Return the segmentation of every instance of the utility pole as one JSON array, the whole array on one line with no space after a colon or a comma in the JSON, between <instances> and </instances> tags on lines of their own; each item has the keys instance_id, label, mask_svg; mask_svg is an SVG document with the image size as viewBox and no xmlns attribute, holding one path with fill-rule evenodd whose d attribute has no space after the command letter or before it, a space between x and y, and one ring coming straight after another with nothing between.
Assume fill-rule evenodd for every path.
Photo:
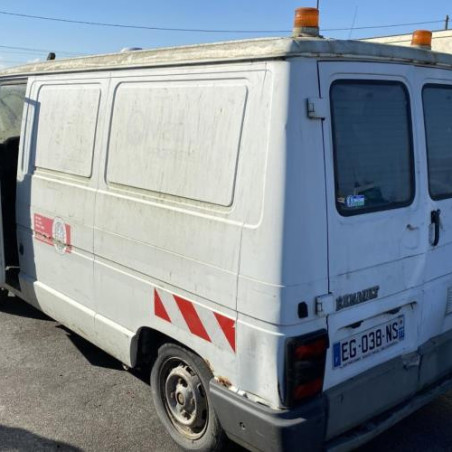
<instances>
[{"instance_id":1,"label":"utility pole","mask_svg":"<svg viewBox=\"0 0 452 452\"><path fill-rule=\"evenodd\" d=\"M316 8L319 9L320 0L317 0L317 3Z\"/></svg>"},{"instance_id":2,"label":"utility pole","mask_svg":"<svg viewBox=\"0 0 452 452\"><path fill-rule=\"evenodd\" d=\"M449 15L446 15L445 22L445 30L448 30L449 28Z\"/></svg>"}]
</instances>

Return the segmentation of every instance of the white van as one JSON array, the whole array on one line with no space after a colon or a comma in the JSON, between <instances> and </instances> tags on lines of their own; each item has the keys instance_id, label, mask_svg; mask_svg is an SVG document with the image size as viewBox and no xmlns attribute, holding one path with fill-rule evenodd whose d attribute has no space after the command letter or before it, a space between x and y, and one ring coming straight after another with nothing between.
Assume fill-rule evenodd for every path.
<instances>
[{"instance_id":1,"label":"white van","mask_svg":"<svg viewBox=\"0 0 452 452\"><path fill-rule=\"evenodd\" d=\"M250 449L267 450L347 450L364 442L452 386L452 56L421 49L317 38L275 38L131 52L42 63L3 71L0 75L1 194L3 224L1 270L2 285L131 367L152 364L151 387L157 411L176 443L189 450L219 450L226 436Z\"/></svg>"}]
</instances>

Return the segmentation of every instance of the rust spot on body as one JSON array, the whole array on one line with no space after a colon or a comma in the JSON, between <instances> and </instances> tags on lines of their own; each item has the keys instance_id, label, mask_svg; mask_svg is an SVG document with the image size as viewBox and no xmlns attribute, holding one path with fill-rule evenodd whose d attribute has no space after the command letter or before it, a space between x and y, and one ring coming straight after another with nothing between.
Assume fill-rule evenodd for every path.
<instances>
[{"instance_id":1,"label":"rust spot on body","mask_svg":"<svg viewBox=\"0 0 452 452\"><path fill-rule=\"evenodd\" d=\"M228 388L232 386L232 384L230 380L227 377L219 376L215 378L220 384Z\"/></svg>"},{"instance_id":2,"label":"rust spot on body","mask_svg":"<svg viewBox=\"0 0 452 452\"><path fill-rule=\"evenodd\" d=\"M214 373L213 368L209 360L205 359L205 362L208 367L212 373L212 374Z\"/></svg>"}]
</instances>

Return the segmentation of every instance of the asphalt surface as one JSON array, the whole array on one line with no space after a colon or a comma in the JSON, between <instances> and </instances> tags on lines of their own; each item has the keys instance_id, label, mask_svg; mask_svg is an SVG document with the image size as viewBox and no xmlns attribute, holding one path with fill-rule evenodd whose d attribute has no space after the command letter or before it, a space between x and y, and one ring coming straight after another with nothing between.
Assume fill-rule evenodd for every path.
<instances>
[{"instance_id":1,"label":"asphalt surface","mask_svg":"<svg viewBox=\"0 0 452 452\"><path fill-rule=\"evenodd\" d=\"M148 382L148 374L124 371L120 363L86 341L15 297L2 297L0 301L0 451L176 451L180 450L172 441L159 422L153 407ZM452 451L452 393L449 393L411 416L364 447L361 451ZM231 451L243 451L240 447L230 446Z\"/></svg>"}]
</instances>

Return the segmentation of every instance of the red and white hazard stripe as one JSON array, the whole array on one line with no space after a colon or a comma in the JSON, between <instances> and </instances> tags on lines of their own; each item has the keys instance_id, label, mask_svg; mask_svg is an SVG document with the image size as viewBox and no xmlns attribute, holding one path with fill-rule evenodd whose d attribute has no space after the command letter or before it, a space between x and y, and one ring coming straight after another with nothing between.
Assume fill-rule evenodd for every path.
<instances>
[{"instance_id":1,"label":"red and white hazard stripe","mask_svg":"<svg viewBox=\"0 0 452 452\"><path fill-rule=\"evenodd\" d=\"M235 332L235 320L196 304L183 298L165 291L154 289L154 314L161 319L196 336L216 345L221 348L236 351Z\"/></svg>"}]
</instances>

